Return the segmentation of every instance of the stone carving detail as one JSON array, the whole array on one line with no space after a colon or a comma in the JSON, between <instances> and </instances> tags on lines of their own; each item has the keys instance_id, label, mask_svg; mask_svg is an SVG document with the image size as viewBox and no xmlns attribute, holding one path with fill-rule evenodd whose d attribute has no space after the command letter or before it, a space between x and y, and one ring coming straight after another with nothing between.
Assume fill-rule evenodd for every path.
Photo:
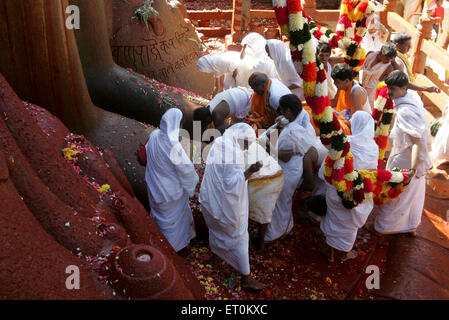
<instances>
[{"instance_id":1,"label":"stone carving detail","mask_svg":"<svg viewBox=\"0 0 449 320\"><path fill-rule=\"evenodd\" d=\"M177 1L156 0L153 5L159 14L157 19L152 18L147 27L144 23L133 17L134 11L142 5L142 0L131 0L127 2L119 0L113 0L106 5L112 6L112 17L109 17L112 33L110 41L113 57L116 63L125 68L131 68L137 72L172 86L178 87L204 95L209 95L212 91L213 80L211 75L199 72L196 66L198 58L207 53L204 47L201 43L193 26L188 19L184 19L182 11L182 5ZM158 28L164 32L157 32Z\"/></svg>"}]
</instances>

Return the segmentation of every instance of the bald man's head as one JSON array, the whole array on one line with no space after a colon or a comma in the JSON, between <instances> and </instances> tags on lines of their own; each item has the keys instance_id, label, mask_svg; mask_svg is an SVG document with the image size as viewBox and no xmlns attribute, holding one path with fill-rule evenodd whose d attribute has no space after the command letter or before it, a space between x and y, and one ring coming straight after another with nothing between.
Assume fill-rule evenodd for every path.
<instances>
[{"instance_id":1,"label":"bald man's head","mask_svg":"<svg viewBox=\"0 0 449 320\"><path fill-rule=\"evenodd\" d=\"M248 82L250 86L257 94L262 96L265 92L266 86L268 83L268 77L266 74L262 73L255 72L249 77Z\"/></svg>"}]
</instances>

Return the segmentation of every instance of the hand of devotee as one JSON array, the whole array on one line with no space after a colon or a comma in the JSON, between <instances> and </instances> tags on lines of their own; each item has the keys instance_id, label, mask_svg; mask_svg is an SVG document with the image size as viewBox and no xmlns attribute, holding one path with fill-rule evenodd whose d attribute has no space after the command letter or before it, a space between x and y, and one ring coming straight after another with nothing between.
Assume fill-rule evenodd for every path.
<instances>
[{"instance_id":1,"label":"hand of devotee","mask_svg":"<svg viewBox=\"0 0 449 320\"><path fill-rule=\"evenodd\" d=\"M262 166L263 165L261 161L257 161L257 162L251 165L250 167L251 173L255 173L255 172L259 171Z\"/></svg>"},{"instance_id":2,"label":"hand of devotee","mask_svg":"<svg viewBox=\"0 0 449 320\"><path fill-rule=\"evenodd\" d=\"M277 117L276 117L275 121L276 123L280 121L280 120L285 116L281 115Z\"/></svg>"},{"instance_id":3,"label":"hand of devotee","mask_svg":"<svg viewBox=\"0 0 449 320\"><path fill-rule=\"evenodd\" d=\"M427 87L426 90L428 92L440 93L441 91L438 87L432 86L431 87Z\"/></svg>"},{"instance_id":4,"label":"hand of devotee","mask_svg":"<svg viewBox=\"0 0 449 320\"><path fill-rule=\"evenodd\" d=\"M260 161L257 162L253 164L245 171L244 176L245 174L245 179L247 179L254 173L258 171L259 171L262 166L262 162Z\"/></svg>"}]
</instances>

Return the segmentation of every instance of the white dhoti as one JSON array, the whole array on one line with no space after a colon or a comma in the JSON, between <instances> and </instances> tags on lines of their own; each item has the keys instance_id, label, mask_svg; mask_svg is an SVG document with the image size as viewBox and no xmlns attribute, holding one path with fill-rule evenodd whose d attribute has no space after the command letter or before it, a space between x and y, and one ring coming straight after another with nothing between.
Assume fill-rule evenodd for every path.
<instances>
[{"instance_id":1,"label":"white dhoti","mask_svg":"<svg viewBox=\"0 0 449 320\"><path fill-rule=\"evenodd\" d=\"M420 98L416 92L408 90L407 94L403 97L394 100L395 105L396 119L390 134L390 142L392 145L391 153L387 163L387 169L398 168L407 169L411 168L411 158L413 142L415 141L419 147L419 151L416 174L413 178L405 191L397 199L393 199L380 207L377 211L377 215L375 223L375 230L381 233L402 233L415 231L421 221L421 217L424 204L426 183L425 179L425 175L432 165L428 151L430 146L430 130L423 104Z\"/></svg>"},{"instance_id":2,"label":"white dhoti","mask_svg":"<svg viewBox=\"0 0 449 320\"><path fill-rule=\"evenodd\" d=\"M358 205L358 206L352 209L347 209L343 206L341 198L339 197L335 188L328 185L326 195L327 212L320 225L320 229L326 234L326 243L330 246L340 251L349 252L352 248L356 239L358 229L362 227L365 223L374 206L374 205L372 200Z\"/></svg>"},{"instance_id":3,"label":"white dhoti","mask_svg":"<svg viewBox=\"0 0 449 320\"><path fill-rule=\"evenodd\" d=\"M245 152L246 164L246 169L248 169L250 165L259 161L263 162L260 170L252 175L248 180L249 210L249 219L261 224L267 224L271 222L274 209L282 189L284 181L284 175L281 168L276 160L269 155L259 143L252 143Z\"/></svg>"},{"instance_id":4,"label":"white dhoti","mask_svg":"<svg viewBox=\"0 0 449 320\"><path fill-rule=\"evenodd\" d=\"M421 222L421 218L424 205L426 184L425 177L421 177L418 179L414 177L404 192L396 199L392 199L380 207L377 211L377 217L375 221L375 230L380 233L384 234L403 233L411 232L415 231Z\"/></svg>"},{"instance_id":5,"label":"white dhoti","mask_svg":"<svg viewBox=\"0 0 449 320\"><path fill-rule=\"evenodd\" d=\"M150 206L151 208L150 215L158 226L161 231L167 239L175 251L179 251L187 246L195 236L195 231L194 222L189 203L189 196L185 193L180 199L173 201L158 204L154 202L154 199L149 199Z\"/></svg>"},{"instance_id":6,"label":"white dhoti","mask_svg":"<svg viewBox=\"0 0 449 320\"><path fill-rule=\"evenodd\" d=\"M352 249L357 235L358 229L362 227L365 223L374 206L372 200L364 202L352 209L348 209L343 206L342 201L334 186L327 184L326 198L327 210L325 217L321 221L320 227L326 236L326 243L333 248L341 251L348 252ZM379 151L378 147L374 141L374 121L369 113L362 111L355 112L350 121L353 135L348 137L354 161L354 168L358 170L363 169L375 169L377 165ZM324 163L320 170L320 175L324 176Z\"/></svg>"}]
</instances>

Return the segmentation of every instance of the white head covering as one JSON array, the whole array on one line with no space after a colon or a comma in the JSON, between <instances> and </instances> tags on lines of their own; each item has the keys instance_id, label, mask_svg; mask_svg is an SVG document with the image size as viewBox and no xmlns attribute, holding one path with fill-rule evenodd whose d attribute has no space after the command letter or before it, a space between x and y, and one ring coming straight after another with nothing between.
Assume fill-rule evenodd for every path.
<instances>
[{"instance_id":1,"label":"white head covering","mask_svg":"<svg viewBox=\"0 0 449 320\"><path fill-rule=\"evenodd\" d=\"M180 110L175 108L171 108L165 112L161 119L159 128L162 132L168 136L170 141L175 142L175 143L179 141L179 135L180 123L182 119L183 115L181 111Z\"/></svg>"},{"instance_id":2,"label":"white head covering","mask_svg":"<svg viewBox=\"0 0 449 320\"><path fill-rule=\"evenodd\" d=\"M239 66L240 62L240 53L235 51L228 51L223 53L215 55L205 55L199 58L197 65L199 71L209 73L214 73L215 76L219 76L230 73L233 73L235 69Z\"/></svg>"},{"instance_id":3,"label":"white head covering","mask_svg":"<svg viewBox=\"0 0 449 320\"><path fill-rule=\"evenodd\" d=\"M245 50L246 54L256 59L267 55L265 48L266 44L266 40L263 36L258 33L254 32L251 32L245 36L241 42L241 46L247 45L247 48Z\"/></svg>"},{"instance_id":4,"label":"white head covering","mask_svg":"<svg viewBox=\"0 0 449 320\"><path fill-rule=\"evenodd\" d=\"M163 114L160 124L160 129L155 130L150 134L150 138L146 145L147 162L145 176L149 194L154 200L157 203L167 202L177 200L185 193L193 196L194 191L199 179L190 160L179 142L179 138L180 123L183 116L182 112L176 108L171 108Z\"/></svg>"},{"instance_id":5,"label":"white head covering","mask_svg":"<svg viewBox=\"0 0 449 320\"><path fill-rule=\"evenodd\" d=\"M352 135L348 136L351 151L354 157L354 169L376 169L379 155L379 150L377 145L374 140L375 128L374 120L368 112L362 111L356 111L353 115L350 121Z\"/></svg>"},{"instance_id":6,"label":"white head covering","mask_svg":"<svg viewBox=\"0 0 449 320\"><path fill-rule=\"evenodd\" d=\"M291 53L287 45L283 42L277 39L270 39L266 41L267 46L268 46L271 58L274 62L276 69L282 83L288 87L293 84L300 86L302 85L302 81L295 68L291 57Z\"/></svg>"},{"instance_id":7,"label":"white head covering","mask_svg":"<svg viewBox=\"0 0 449 320\"><path fill-rule=\"evenodd\" d=\"M248 210L248 197L247 184L244 174L245 167L243 150L239 143L239 140L249 139L249 144L256 140L255 132L247 123L237 123L226 130L223 136L218 138L214 141L207 158L205 171L201 187L199 200L202 206L216 219L235 228L240 227L240 219L243 210Z\"/></svg>"},{"instance_id":8,"label":"white head covering","mask_svg":"<svg viewBox=\"0 0 449 320\"><path fill-rule=\"evenodd\" d=\"M234 146L239 145L240 150L242 146L237 142L240 140L248 140L249 144L250 144L256 140L256 135L254 129L249 126L248 124L241 122L242 123L237 123L228 128L225 132L223 136L223 138L227 141L232 141L232 142Z\"/></svg>"}]
</instances>

